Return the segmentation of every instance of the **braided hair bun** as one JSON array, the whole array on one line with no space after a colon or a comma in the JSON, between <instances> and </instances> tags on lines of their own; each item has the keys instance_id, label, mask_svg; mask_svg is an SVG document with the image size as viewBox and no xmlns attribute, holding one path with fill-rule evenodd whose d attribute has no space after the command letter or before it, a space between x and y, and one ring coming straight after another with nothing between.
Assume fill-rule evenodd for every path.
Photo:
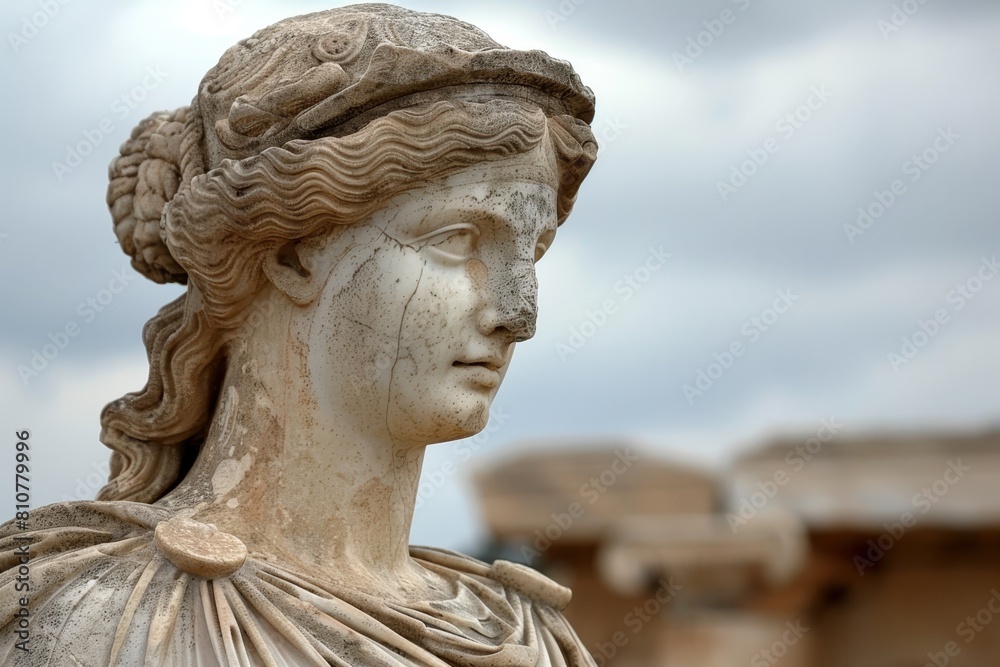
<instances>
[{"instance_id":1,"label":"braided hair bun","mask_svg":"<svg viewBox=\"0 0 1000 667\"><path fill-rule=\"evenodd\" d=\"M188 106L172 112L157 112L140 122L109 167L109 185L106 200L112 214L115 232L123 250L132 258L132 266L143 275L158 283L187 283L187 274L173 257L161 234L161 221L165 208L181 187L203 170L198 139L200 122L188 122L193 114Z\"/></svg>"}]
</instances>

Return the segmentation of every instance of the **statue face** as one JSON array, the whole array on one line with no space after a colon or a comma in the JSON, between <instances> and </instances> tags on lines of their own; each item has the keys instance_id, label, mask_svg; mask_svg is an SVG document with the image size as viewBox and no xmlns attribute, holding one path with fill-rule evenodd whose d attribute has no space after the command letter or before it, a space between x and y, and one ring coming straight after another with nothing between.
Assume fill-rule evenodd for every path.
<instances>
[{"instance_id":1,"label":"statue face","mask_svg":"<svg viewBox=\"0 0 1000 667\"><path fill-rule=\"evenodd\" d=\"M533 265L553 240L557 223L555 173L542 148L503 162L484 163L464 170L446 179L416 188L392 199L366 223L339 229L317 255L330 274L312 313L307 356L312 388L321 409L343 411L332 422L350 423L369 432L374 428L387 429L394 442L417 446L471 436L486 426L492 400L504 376L516 342L530 338L534 333L538 289Z\"/></svg>"}]
</instances>

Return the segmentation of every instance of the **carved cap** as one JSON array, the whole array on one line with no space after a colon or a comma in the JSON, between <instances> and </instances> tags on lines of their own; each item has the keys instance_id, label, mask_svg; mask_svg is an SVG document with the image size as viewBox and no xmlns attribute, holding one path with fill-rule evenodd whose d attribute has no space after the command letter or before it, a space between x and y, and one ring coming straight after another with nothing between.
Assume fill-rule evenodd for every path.
<instances>
[{"instance_id":1,"label":"carved cap","mask_svg":"<svg viewBox=\"0 0 1000 667\"><path fill-rule=\"evenodd\" d=\"M229 49L202 81L197 100L204 123L208 168L215 167L224 158L244 158L293 139L350 135L378 116L419 103L444 99L475 99L503 97L528 100L552 114L568 114L589 124L595 115L593 91L583 85L570 64L541 52L507 49L474 26L451 17L414 11L386 4L361 4L290 18L263 29Z\"/></svg>"},{"instance_id":2,"label":"carved cap","mask_svg":"<svg viewBox=\"0 0 1000 667\"><path fill-rule=\"evenodd\" d=\"M217 167L226 159L242 160L294 140L353 134L376 118L410 106L443 100L483 101L497 98L528 101L552 116L571 116L579 128L589 126L594 117L594 94L580 80L570 64L541 52L507 49L474 26L448 16L418 12L386 4L359 4L291 18L263 29L229 49L206 75L190 107L154 114L139 124L110 166L107 199L119 241L135 269L156 282L188 282L185 270L176 262L162 235L161 218L167 204L196 177ZM581 181L589 166L574 173Z\"/></svg>"}]
</instances>

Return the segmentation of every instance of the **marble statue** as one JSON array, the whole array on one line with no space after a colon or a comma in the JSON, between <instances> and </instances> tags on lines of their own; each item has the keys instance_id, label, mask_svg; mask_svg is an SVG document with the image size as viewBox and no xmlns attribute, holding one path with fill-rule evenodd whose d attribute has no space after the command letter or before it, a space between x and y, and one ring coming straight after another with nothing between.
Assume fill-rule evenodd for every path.
<instances>
[{"instance_id":1,"label":"marble statue","mask_svg":"<svg viewBox=\"0 0 1000 667\"><path fill-rule=\"evenodd\" d=\"M424 448L482 431L515 346L534 335L537 295L534 264L550 246L597 154L591 128L595 98L569 65L540 51L511 50L455 18L366 3L284 20L236 44L204 78L190 107L155 114L138 125L110 168L109 204L117 237L136 269L154 281L187 284L186 292L156 315L143 330L150 363L148 385L109 404L101 414L102 441L113 450L110 480L94 502L58 503L32 511L27 534L7 523L0 532L0 617L3 664L103 667L109 665L294 665L528 667L594 665L562 614L571 592L525 566L503 561L488 564L444 550L407 546ZM13 636L18 547L31 539L31 652L21 653Z\"/></svg>"}]
</instances>

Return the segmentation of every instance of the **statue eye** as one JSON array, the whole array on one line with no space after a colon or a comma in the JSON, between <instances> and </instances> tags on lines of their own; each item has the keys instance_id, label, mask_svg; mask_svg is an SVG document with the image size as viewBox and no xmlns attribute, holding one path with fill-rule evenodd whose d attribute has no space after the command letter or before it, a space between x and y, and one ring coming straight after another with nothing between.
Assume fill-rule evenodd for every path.
<instances>
[{"instance_id":1,"label":"statue eye","mask_svg":"<svg viewBox=\"0 0 1000 667\"><path fill-rule=\"evenodd\" d=\"M464 223L445 227L415 239L414 242L421 244L420 248L426 248L443 259L450 261L462 261L470 259L476 253L479 237L479 229L473 225Z\"/></svg>"}]
</instances>

